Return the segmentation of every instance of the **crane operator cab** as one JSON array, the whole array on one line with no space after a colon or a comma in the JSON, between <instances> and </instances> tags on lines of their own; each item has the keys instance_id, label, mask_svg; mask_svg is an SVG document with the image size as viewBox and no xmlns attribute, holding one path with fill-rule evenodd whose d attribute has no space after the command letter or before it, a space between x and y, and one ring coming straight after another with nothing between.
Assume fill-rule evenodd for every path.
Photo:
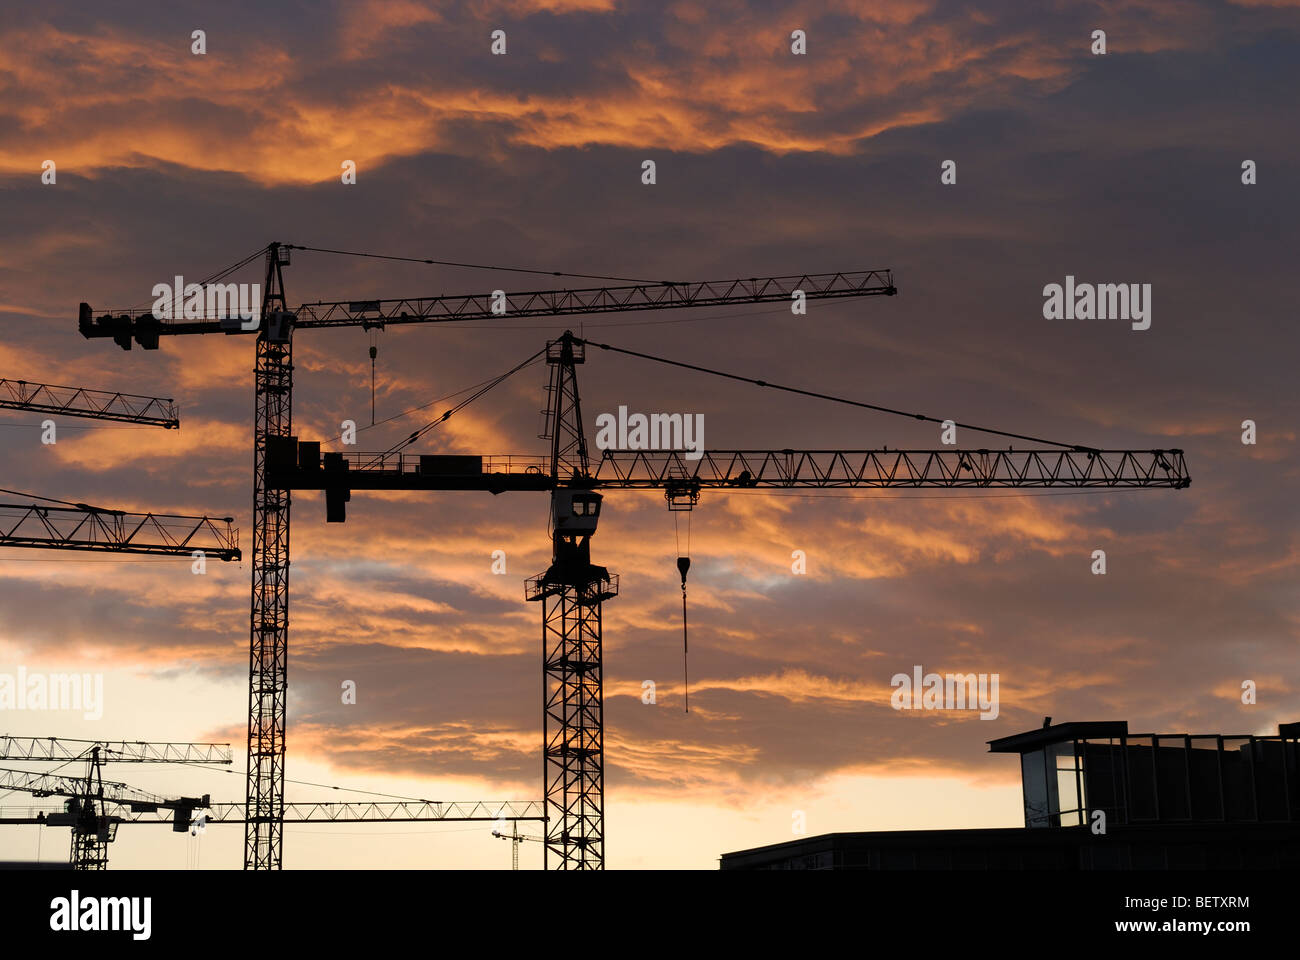
<instances>
[{"instance_id":1,"label":"crane operator cab","mask_svg":"<svg viewBox=\"0 0 1300 960\"><path fill-rule=\"evenodd\" d=\"M587 490L574 490L561 488L553 491L552 500L552 512L553 534L572 538L588 536L595 533L603 495Z\"/></svg>"}]
</instances>

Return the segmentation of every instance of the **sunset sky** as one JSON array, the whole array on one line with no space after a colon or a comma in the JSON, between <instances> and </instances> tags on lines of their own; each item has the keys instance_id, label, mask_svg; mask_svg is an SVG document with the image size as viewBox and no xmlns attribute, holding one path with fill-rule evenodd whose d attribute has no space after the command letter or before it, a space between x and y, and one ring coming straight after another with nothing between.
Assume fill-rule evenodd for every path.
<instances>
[{"instance_id":1,"label":"sunset sky","mask_svg":"<svg viewBox=\"0 0 1300 960\"><path fill-rule=\"evenodd\" d=\"M384 450L450 406L443 398L508 370L569 327L614 345L853 399L1100 448L1184 448L1193 485L1184 491L705 493L690 520L691 713L684 713L676 522L659 493L610 492L591 552L622 579L621 596L604 606L608 867L715 867L720 853L790 839L796 810L808 832L1020 825L1019 769L984 743L1053 720L1126 720L1133 731L1267 734L1300 717L1300 560L1294 288L1300 172L1300 3L1272 0L965 5L927 0L669 3L611 0L103 5L54 1L5 7L0 47L0 376L177 398L179 432L60 418L57 444L42 445L37 415L0 411L0 488L124 509L235 516L246 560L192 575L187 561L0 548L0 672L102 672L106 702L101 721L70 712L0 713L0 734L233 743L236 773L117 765L108 775L151 791L244 800L252 482L252 338L172 337L155 353L79 337L76 310L149 306L154 284L201 279L270 242L608 276L703 280L891 267L897 297L812 302L805 317L779 305L594 316L587 323L512 319L391 329L377 335L377 419L426 408L361 432L357 450ZM540 615L521 584L550 563L545 494L354 494L345 524L326 524L320 495L294 495L287 799L363 799L309 783L438 800L540 799ZM594 351L579 373L589 439L600 412L702 413L711 449L940 448L939 428ZM509 867L509 848L479 824L287 827L285 867ZM594 286L597 282L296 252L285 274L289 303ZM347 418L370 424L369 333L306 331L296 338L295 434L327 441ZM534 364L428 435L415 452L538 455L546 367ZM243 827L214 825L198 840L155 826L124 826L110 854L116 867L239 867ZM1000 716L891 709L891 676L924 670L1000 675ZM1152 321L1043 319L1043 286L1079 282L1152 284ZM67 830L0 826L0 860L66 858ZM791 54L791 31L806 31L807 54ZM539 844L525 844L523 866L541 866ZM357 705L340 703L344 680L357 682ZM1244 680L1258 684L1258 704L1240 703ZM640 702L645 679L656 681L658 703ZM962 448L1001 444L966 432ZM261 282L259 262L233 280Z\"/></svg>"}]
</instances>

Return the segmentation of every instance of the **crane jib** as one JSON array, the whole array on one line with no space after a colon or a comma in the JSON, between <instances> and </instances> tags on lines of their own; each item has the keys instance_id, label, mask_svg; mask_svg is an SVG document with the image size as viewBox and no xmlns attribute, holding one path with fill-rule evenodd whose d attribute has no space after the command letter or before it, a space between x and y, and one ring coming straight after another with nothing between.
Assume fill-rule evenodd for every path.
<instances>
[{"instance_id":1,"label":"crane jib","mask_svg":"<svg viewBox=\"0 0 1300 960\"><path fill-rule=\"evenodd\" d=\"M897 295L890 269L715 281L679 282L576 289L517 292L494 291L480 294L370 300L355 299L307 303L288 313L295 328L361 326L366 328L397 324L462 321L508 317L520 318L780 302L787 302L799 294L806 300ZM126 350L134 343L146 349L157 349L160 336L258 333L266 324L246 325L216 319L171 320L157 317L149 310L110 311L96 316L92 307L83 301L79 311L79 331L85 338L111 338Z\"/></svg>"}]
</instances>

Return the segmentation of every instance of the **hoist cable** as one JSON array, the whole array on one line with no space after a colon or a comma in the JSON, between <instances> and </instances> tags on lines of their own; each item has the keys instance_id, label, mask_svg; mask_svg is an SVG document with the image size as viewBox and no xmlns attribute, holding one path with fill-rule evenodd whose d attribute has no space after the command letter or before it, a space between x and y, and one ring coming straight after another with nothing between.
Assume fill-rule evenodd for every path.
<instances>
[{"instance_id":1,"label":"hoist cable","mask_svg":"<svg viewBox=\"0 0 1300 960\"><path fill-rule=\"evenodd\" d=\"M685 706L685 712L689 714L689 676L688 653L687 613L686 592L686 588L683 582L682 592L683 612L683 651Z\"/></svg>"}]
</instances>

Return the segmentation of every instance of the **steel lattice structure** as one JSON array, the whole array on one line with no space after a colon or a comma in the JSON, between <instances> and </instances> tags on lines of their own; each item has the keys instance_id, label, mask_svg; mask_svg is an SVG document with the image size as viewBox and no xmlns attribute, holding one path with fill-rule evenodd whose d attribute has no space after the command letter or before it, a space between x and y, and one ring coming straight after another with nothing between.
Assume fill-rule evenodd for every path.
<instances>
[{"instance_id":1,"label":"steel lattice structure","mask_svg":"<svg viewBox=\"0 0 1300 960\"><path fill-rule=\"evenodd\" d=\"M496 293L404 299L313 302L288 311L281 266L289 262L289 245L273 242L267 246L262 316L256 326L221 318L181 321L158 318L150 311L116 311L96 317L89 303L80 303L77 328L85 338L109 338L123 348L157 349L162 336L217 334L256 334L252 601L250 623L248 822L245 846L245 868L278 870L282 864L288 632L290 489L269 485L270 453L291 438L292 370L291 342L294 330L353 326L368 328L417 323L483 320L503 316ZM505 296L505 315L513 317L555 317L601 313L780 302L789 303L798 290L808 300L895 295L896 290L890 270L867 270L708 282L640 284L619 287L513 293Z\"/></svg>"},{"instance_id":2,"label":"steel lattice structure","mask_svg":"<svg viewBox=\"0 0 1300 960\"><path fill-rule=\"evenodd\" d=\"M37 795L56 795L77 796L84 792L86 778L55 773L36 772L0 767L0 790L9 791L19 790ZM134 789L125 783L113 781L102 781L100 785L104 792L102 797L104 801L127 803L139 795Z\"/></svg>"},{"instance_id":3,"label":"steel lattice structure","mask_svg":"<svg viewBox=\"0 0 1300 960\"><path fill-rule=\"evenodd\" d=\"M22 791L38 797L59 796L70 798L61 808L0 810L0 823L72 827L71 863L76 870L103 870L107 865L108 847L121 823L168 823L176 833L189 829L196 811L202 811L203 823L249 823L247 803L212 803L209 796L171 798L158 796L102 777L102 765L111 762L205 764L231 764L230 744L84 740L4 736L0 738L0 759L44 762L83 761L88 765L84 776L0 768L0 791ZM545 804L537 801L472 801L450 802L415 800L407 801L303 802L280 805L280 821L290 823L433 822L442 821L545 821Z\"/></svg>"},{"instance_id":4,"label":"steel lattice structure","mask_svg":"<svg viewBox=\"0 0 1300 960\"><path fill-rule=\"evenodd\" d=\"M579 564L576 569L559 567L528 582L527 599L543 602L544 709L543 714L543 779L547 822L544 849L544 865L554 856L556 869L604 869L604 764L603 737L602 602L617 595L617 579L602 568Z\"/></svg>"},{"instance_id":5,"label":"steel lattice structure","mask_svg":"<svg viewBox=\"0 0 1300 960\"><path fill-rule=\"evenodd\" d=\"M551 491L553 515L565 501L572 506L602 488L663 489L674 509L690 509L702 488L817 487L941 488L988 487L1184 488L1191 482L1180 450L930 450L710 451L697 461L673 451L608 453L592 469L587 456L572 365L582 362L585 342L570 332L548 345L546 361L551 364L549 458L406 457L400 454L327 454L322 463L319 443L297 443L291 432L291 339L295 328L363 327L515 317L546 317L731 304L788 302L800 290L808 300L896 294L890 271L866 271L699 283L667 283L515 294L318 302L287 311L281 270L287 246L272 242L267 251L266 291L260 323L254 331L228 320L171 321L132 311L96 317L87 303L79 309L81 334L156 350L161 335L253 333L257 335L253 593L250 648L249 765L245 867L264 869L281 867L287 643L290 489L325 489L328 520L342 522L352 489ZM555 533L553 567L527 583L526 598L543 601L545 803L558 814L548 828L546 848L560 866L603 867L603 788L600 602L617 594L616 578L589 563L588 540L595 527L595 504L585 533Z\"/></svg>"},{"instance_id":6,"label":"steel lattice structure","mask_svg":"<svg viewBox=\"0 0 1300 960\"><path fill-rule=\"evenodd\" d=\"M1063 487L1132 489L1143 488L1183 489L1191 483L1182 449L1127 450L881 450L704 450L696 461L681 451L603 451L584 486L594 489L663 489L683 483L701 489L794 488L1032 488ZM338 481L352 490L428 490L545 491L553 488L547 457L496 455L475 458L474 470L455 473L440 465L436 473L427 471L428 455L354 452L334 455L347 478L326 469L298 469L294 464L276 475L295 489L328 489Z\"/></svg>"},{"instance_id":7,"label":"steel lattice structure","mask_svg":"<svg viewBox=\"0 0 1300 960\"><path fill-rule=\"evenodd\" d=\"M136 741L112 741L2 736L0 740L0 760L58 761L88 758L97 747L104 761L147 763L232 763L231 745L216 743L160 743Z\"/></svg>"},{"instance_id":8,"label":"steel lattice structure","mask_svg":"<svg viewBox=\"0 0 1300 960\"><path fill-rule=\"evenodd\" d=\"M502 301L491 293L409 298L302 303L295 311L294 326L300 329L358 326L380 326L484 319L504 315L516 318L572 315L777 302L790 303L795 291L802 291L807 299L829 299L897 294L890 270L867 270L736 280L652 283L570 290L547 290L507 293ZM81 332L88 337L109 336L156 346L158 336L252 332L216 319L181 321L155 318L149 310L126 310L95 318L88 306L83 306L79 319ZM282 251L292 245L272 244Z\"/></svg>"},{"instance_id":9,"label":"steel lattice structure","mask_svg":"<svg viewBox=\"0 0 1300 960\"><path fill-rule=\"evenodd\" d=\"M547 822L543 847L544 867L554 856L556 869L604 869L604 802L602 602L617 595L617 578L590 562L588 533L569 533L557 527L553 533L553 563L547 571L527 582L525 597L543 604L543 783ZM547 359L550 369L547 428L543 436L552 442L550 477L558 484L584 489L590 473L575 365L585 361L585 347L566 336L548 345Z\"/></svg>"},{"instance_id":10,"label":"steel lattice structure","mask_svg":"<svg viewBox=\"0 0 1300 960\"><path fill-rule=\"evenodd\" d=\"M74 870L106 870L109 844L113 841L122 818L109 811L108 806L126 806L143 811L171 810L174 822L187 824L193 809L207 805L208 797L168 799L139 791L121 782L105 781L101 773L104 762L224 764L232 763L229 744L150 743L138 741L96 741L3 737L0 741L4 759L48 762L52 760L77 760L86 762L86 774L81 777L0 768L0 789L29 792L36 796L64 796L69 798L62 811L42 812L36 819L5 819L7 823L39 823L72 827L70 862Z\"/></svg>"},{"instance_id":11,"label":"steel lattice structure","mask_svg":"<svg viewBox=\"0 0 1300 960\"><path fill-rule=\"evenodd\" d=\"M411 801L380 802L364 801L360 802L289 802L282 805L282 822L308 824L378 822L503 821L539 821L544 819L544 804L538 801L469 801L457 802ZM207 823L247 823L244 803L211 803L201 808ZM122 822L139 823L167 823L169 811L144 809L136 802L135 808L115 812Z\"/></svg>"},{"instance_id":12,"label":"steel lattice structure","mask_svg":"<svg viewBox=\"0 0 1300 960\"><path fill-rule=\"evenodd\" d=\"M946 488L986 487L997 488L1083 487L1141 488L1150 487L1185 488L1190 482L1182 450L1060 450L1056 449L1008 450L787 450L705 451L694 461L683 451L605 451L594 472L593 483L597 487L662 489L671 482L685 480L699 488L785 488L789 487Z\"/></svg>"},{"instance_id":13,"label":"steel lattice structure","mask_svg":"<svg viewBox=\"0 0 1300 960\"><path fill-rule=\"evenodd\" d=\"M172 398L161 398L0 378L0 408L157 426L171 429L179 427L178 410Z\"/></svg>"},{"instance_id":14,"label":"steel lattice structure","mask_svg":"<svg viewBox=\"0 0 1300 960\"><path fill-rule=\"evenodd\" d=\"M82 778L40 776L0 770L0 788L30 792L38 796L59 795L71 798L61 807L0 807L0 825L69 826L72 830L71 862L75 870L106 870L109 846L122 824L168 825L175 834L210 824L247 824L245 803L212 803L209 797L157 798L123 784ZM282 822L291 824L451 822L495 822L544 821L545 804L538 801L483 801L449 802L424 801L287 803L282 806ZM512 857L513 868L518 869L517 842Z\"/></svg>"},{"instance_id":15,"label":"steel lattice structure","mask_svg":"<svg viewBox=\"0 0 1300 960\"><path fill-rule=\"evenodd\" d=\"M262 315L266 320L256 341L252 590L251 594L245 849L245 869L281 869L287 712L287 686L291 493L287 490L266 485L267 449L275 438L288 437L292 431L292 325L285 309L282 269L283 259L277 244L267 251Z\"/></svg>"},{"instance_id":16,"label":"steel lattice structure","mask_svg":"<svg viewBox=\"0 0 1300 960\"><path fill-rule=\"evenodd\" d=\"M74 506L56 506L0 503L0 547L32 547L169 556L186 556L198 551L224 561L239 560L238 531L231 526L233 519L118 511L81 504Z\"/></svg>"},{"instance_id":17,"label":"steel lattice structure","mask_svg":"<svg viewBox=\"0 0 1300 960\"><path fill-rule=\"evenodd\" d=\"M692 506L701 489L816 488L1006 488L1183 489L1191 483L1182 450L1011 449L999 450L793 450L705 451L694 461L682 451L604 451L598 462L588 460L574 365L585 361L583 342L568 333L547 346L551 367L546 438L552 440L550 457L506 456L465 457L362 452L321 456L319 443L286 444L272 468L272 482L294 489L324 489L332 519L343 520L343 507L353 490L484 490L492 492L550 490L554 502L558 494L614 489L655 489ZM543 602L544 711L543 720L543 774L548 816L546 858L560 868L601 868L604 848L603 787L602 601L617 596L619 578L590 563L588 537L556 532L552 568L526 582L525 599Z\"/></svg>"}]
</instances>

